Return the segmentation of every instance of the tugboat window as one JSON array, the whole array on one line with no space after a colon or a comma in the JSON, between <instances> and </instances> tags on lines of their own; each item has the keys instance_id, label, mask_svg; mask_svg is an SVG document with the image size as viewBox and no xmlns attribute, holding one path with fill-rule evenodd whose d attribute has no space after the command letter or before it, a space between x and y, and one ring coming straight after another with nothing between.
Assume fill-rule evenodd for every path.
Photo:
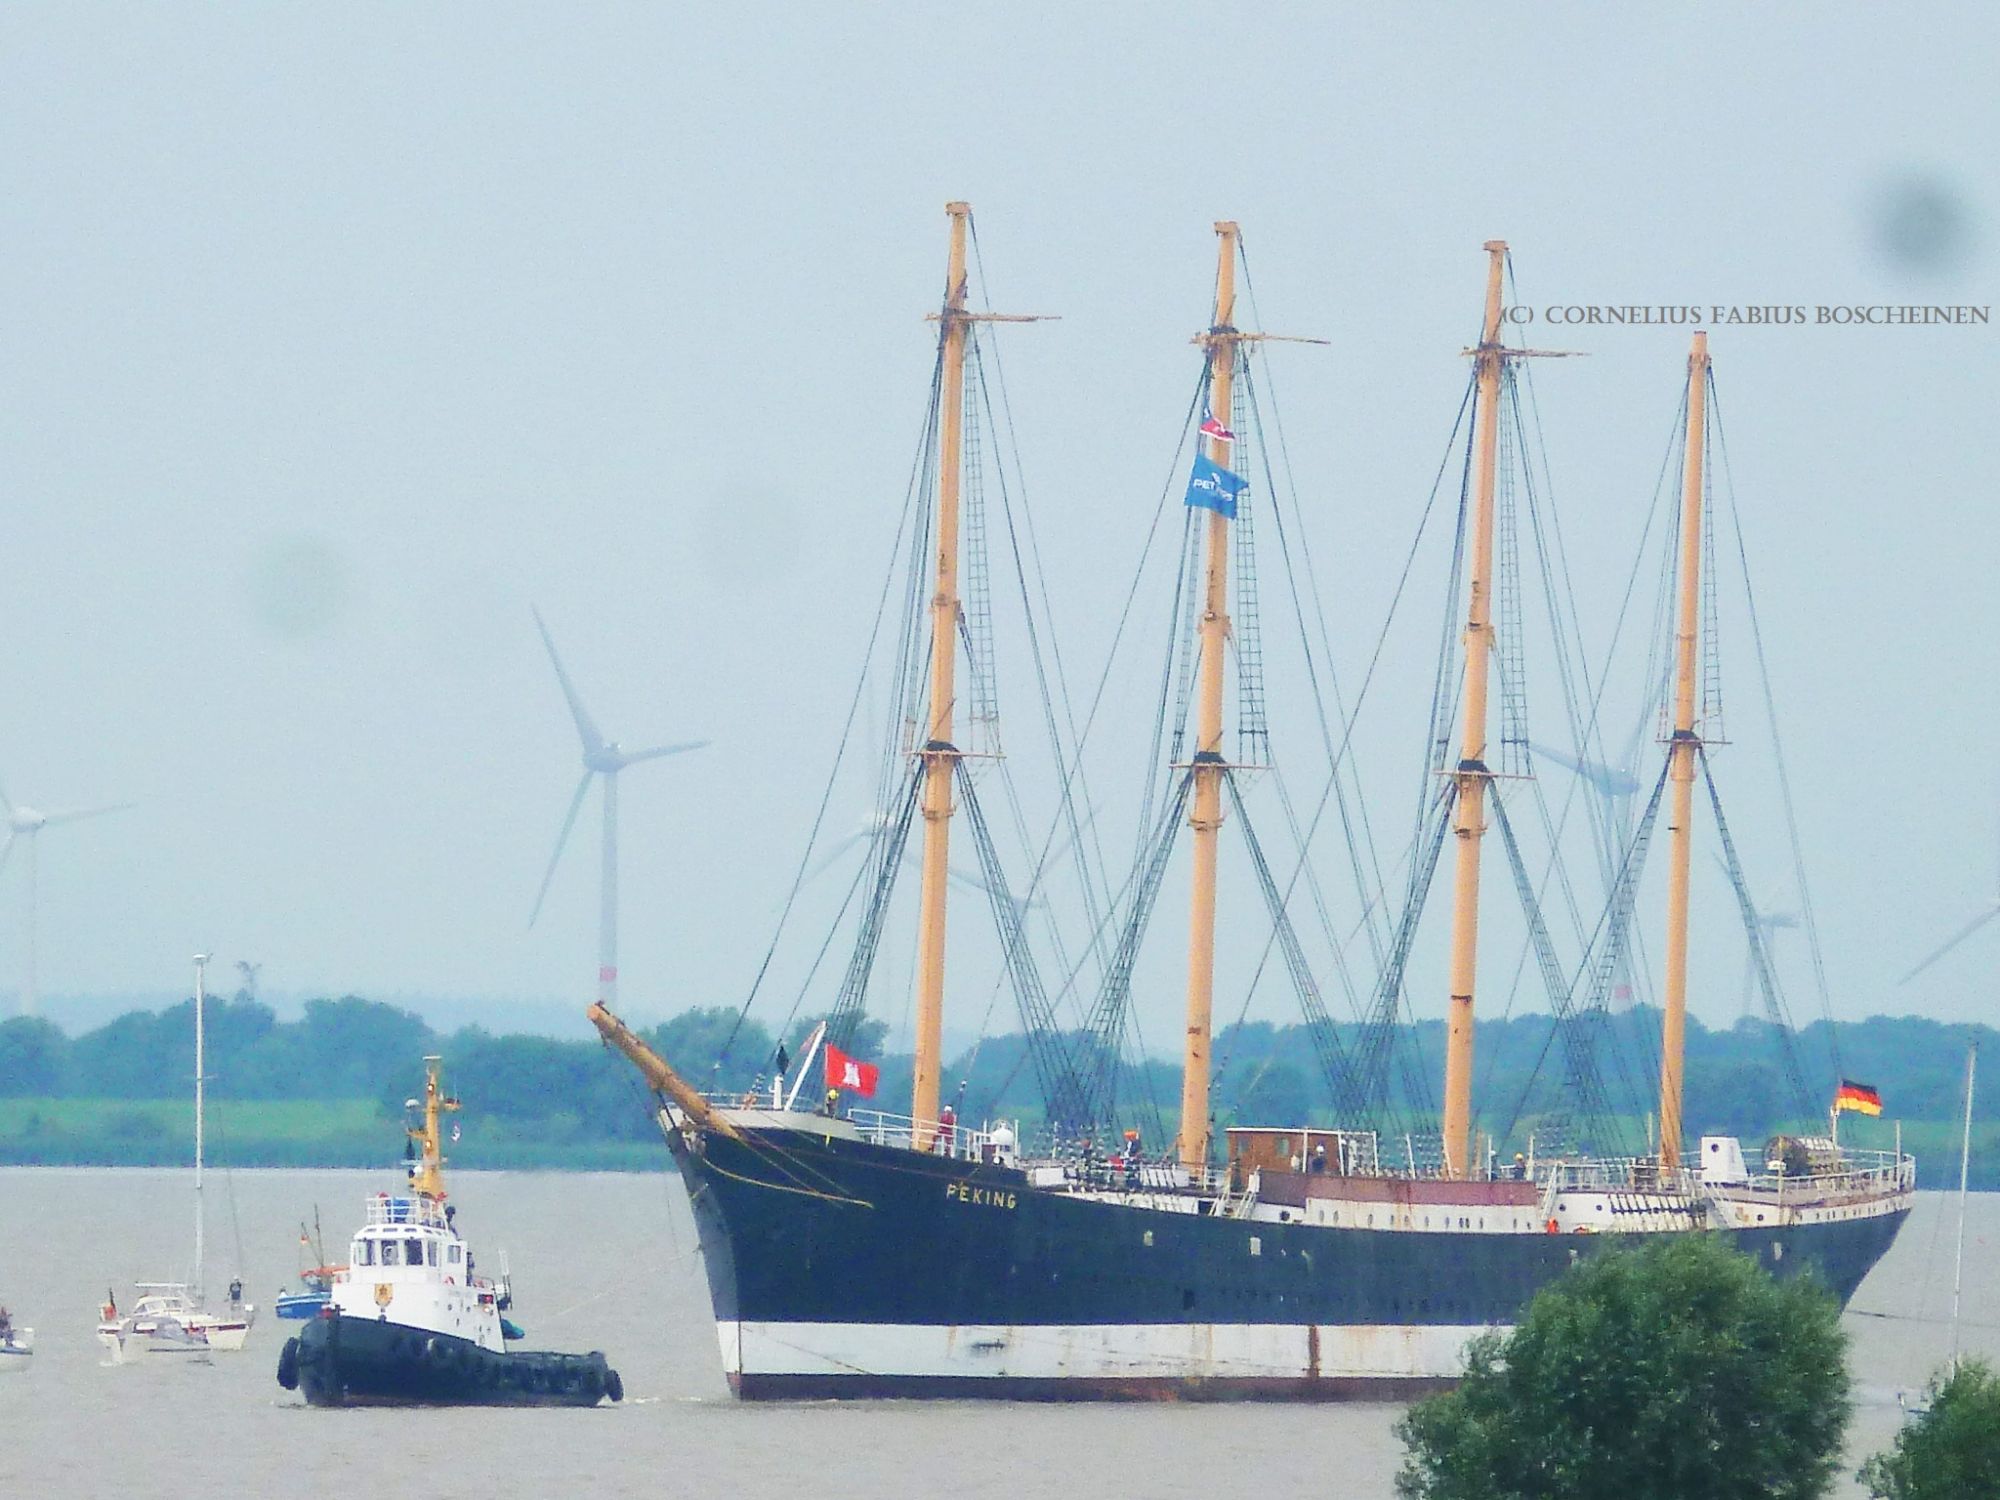
<instances>
[{"instance_id":1,"label":"tugboat window","mask_svg":"<svg viewBox=\"0 0 2000 1500\"><path fill-rule=\"evenodd\" d=\"M457 1264L460 1259L460 1248L457 1244L453 1244L448 1247L448 1261L452 1264Z\"/></svg>"},{"instance_id":2,"label":"tugboat window","mask_svg":"<svg viewBox=\"0 0 2000 1500\"><path fill-rule=\"evenodd\" d=\"M426 1263L434 1267L437 1263L437 1242L433 1240L426 1240Z\"/></svg>"},{"instance_id":3,"label":"tugboat window","mask_svg":"<svg viewBox=\"0 0 2000 1500\"><path fill-rule=\"evenodd\" d=\"M358 1264L365 1266L374 1264L374 1243L367 1239L358 1239L356 1243L356 1260Z\"/></svg>"},{"instance_id":4,"label":"tugboat window","mask_svg":"<svg viewBox=\"0 0 2000 1500\"><path fill-rule=\"evenodd\" d=\"M392 1240L385 1240L381 1242L379 1264L383 1266L394 1266L400 1263L399 1248L399 1242Z\"/></svg>"},{"instance_id":5,"label":"tugboat window","mask_svg":"<svg viewBox=\"0 0 2000 1500\"><path fill-rule=\"evenodd\" d=\"M413 1239L406 1242L406 1255L405 1264L412 1266L422 1266L424 1262L423 1242Z\"/></svg>"}]
</instances>

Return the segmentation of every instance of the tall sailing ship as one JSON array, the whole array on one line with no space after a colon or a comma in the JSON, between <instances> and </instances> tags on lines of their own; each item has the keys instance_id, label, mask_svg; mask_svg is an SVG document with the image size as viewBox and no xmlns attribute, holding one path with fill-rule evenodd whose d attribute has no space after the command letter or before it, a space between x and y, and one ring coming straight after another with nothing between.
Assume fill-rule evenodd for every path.
<instances>
[{"instance_id":1,"label":"tall sailing ship","mask_svg":"<svg viewBox=\"0 0 2000 1500\"><path fill-rule=\"evenodd\" d=\"M1506 809L1488 699L1497 687L1503 721L1519 684L1506 653L1509 491L1496 477L1512 437L1501 416L1522 351L1502 345L1505 244L1489 243L1484 314L1460 428L1468 433L1453 604L1413 857L1355 1028L1334 1027L1290 911L1290 889L1255 836L1240 786L1268 755L1254 640L1230 610L1247 588L1249 491L1232 454L1256 408L1248 355L1263 336L1237 328L1238 227L1220 222L1214 305L1188 428L1194 442L1178 597L1182 722L1143 824L1138 866L1101 926L1099 989L1083 1025L1064 1026L1037 975L1024 925L1035 903L1007 887L964 746L988 672L960 584L968 346L983 321L967 299L968 206L954 202L926 454L935 476L911 553L925 568L907 592L918 618L901 661L916 731L886 789L863 891L862 933L831 1013L793 1077L766 1098L704 1094L599 1002L591 1021L647 1078L697 1222L726 1378L739 1397L1401 1398L1450 1383L1473 1334L1512 1324L1529 1298L1581 1258L1613 1245L1684 1233L1715 1233L1780 1276L1813 1273L1845 1301L1892 1242L1913 1201L1914 1161L1899 1151L1857 1151L1814 1129L1746 1152L1737 1137L1706 1135L1686 1154L1682 1090L1694 788L1708 787L1731 881L1748 908L1703 739L1707 477L1709 360L1701 333L1688 360L1661 771L1635 827L1621 830L1606 911L1580 960L1558 959ZM1301 1000L1332 1108L1321 1118L1214 1127L1211 1087L1220 834L1227 819L1241 824L1279 953ZM970 1129L941 1089L949 851L954 821L970 828L1048 1116L1032 1142L1010 1123ZM1499 828L1555 1019L1568 1109L1543 1116L1540 1136L1480 1130L1472 1093L1482 845ZM1182 1097L1171 1149L1148 1154L1124 1123L1118 1089L1135 954L1181 827L1193 846ZM892 882L922 821L911 1108L907 1115L858 1108L802 1085L820 1053L853 1046ZM1626 945L1640 868L1663 804L1671 809L1656 1134L1644 1147L1606 1152L1620 1128L1604 1087L1613 979L1630 971ZM1444 1094L1426 1121L1396 1128L1396 1109L1422 1111L1423 1090L1394 1076L1412 935L1446 844L1454 864ZM1230 675L1237 676L1238 746L1224 739ZM1081 837L1067 765L1061 772L1070 843ZM956 679L961 642L974 652L971 692ZM1772 973L1751 926L1752 953L1767 990Z\"/></svg>"}]
</instances>

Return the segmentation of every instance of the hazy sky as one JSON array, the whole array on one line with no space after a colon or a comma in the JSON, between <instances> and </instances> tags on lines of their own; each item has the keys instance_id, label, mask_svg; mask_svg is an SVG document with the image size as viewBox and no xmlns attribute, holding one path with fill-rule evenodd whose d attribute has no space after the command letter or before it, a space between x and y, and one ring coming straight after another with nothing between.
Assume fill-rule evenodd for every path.
<instances>
[{"instance_id":1,"label":"hazy sky","mask_svg":"<svg viewBox=\"0 0 2000 1500\"><path fill-rule=\"evenodd\" d=\"M137 809L43 836L40 934L45 1012L73 1022L93 996L167 993L197 946L261 961L270 992L465 997L507 1026L527 1001L582 1006L594 971L594 802L532 933L525 920L577 769L575 740L528 614L540 605L605 731L631 744L709 736L713 748L625 775L626 1008L641 1018L741 997L806 834L885 565L929 378L948 198L973 202L994 303L1063 320L1005 335L1006 372L1069 660L1093 678L1177 437L1212 279L1213 219L1242 222L1265 325L1334 342L1271 356L1344 670L1357 678L1459 398L1489 237L1506 237L1530 303L1996 303L1997 14L1851 7L873 6L121 6L11 5L0 18L0 704L0 786L37 807L134 799ZM1905 990L1895 977L2000 889L1992 571L1996 329L1715 328L1715 358L1838 1012L1989 1016L2000 924ZM1685 329L1535 330L1592 356L1534 372L1588 620L1607 630L1679 395ZM1366 772L1404 826L1422 704L1423 651L1413 642ZM1711 885L1695 1009L1725 1024L1737 1010L1742 938ZM1183 897L1168 889L1143 1010L1150 1038L1172 1038ZM1754 796L1736 807L1756 887L1786 902L1781 830ZM0 991L21 971L20 859L0 879ZM1225 934L1224 971L1262 943L1262 926ZM1017 754L1040 744L1021 694ZM1938 233L1903 244L1911 204ZM1157 668L1131 663L1134 705Z\"/></svg>"}]
</instances>

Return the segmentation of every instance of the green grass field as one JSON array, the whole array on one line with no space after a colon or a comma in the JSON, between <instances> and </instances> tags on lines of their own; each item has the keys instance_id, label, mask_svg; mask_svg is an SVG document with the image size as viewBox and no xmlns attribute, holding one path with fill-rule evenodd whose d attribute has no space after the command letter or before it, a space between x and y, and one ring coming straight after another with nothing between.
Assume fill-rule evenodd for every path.
<instances>
[{"instance_id":1,"label":"green grass field","mask_svg":"<svg viewBox=\"0 0 2000 1500\"><path fill-rule=\"evenodd\" d=\"M40 1136L91 1136L109 1139L184 1138L191 1153L193 1132L192 1106L188 1100L50 1099L0 1098L0 1142ZM286 1100L209 1100L206 1109L208 1139L220 1152L234 1138L293 1141L373 1131L393 1140L394 1123L372 1100Z\"/></svg>"},{"instance_id":2,"label":"green grass field","mask_svg":"<svg viewBox=\"0 0 2000 1500\"><path fill-rule=\"evenodd\" d=\"M66 1098L40 1099L0 1098L0 1165L79 1166L178 1166L192 1161L193 1111L188 1101ZM207 1158L212 1164L245 1167L388 1167L401 1160L401 1119L368 1099L351 1099L215 1100L207 1105ZM588 1139L574 1117L560 1116L536 1123L487 1121L449 1148L455 1166L473 1169L662 1170L669 1162L661 1142Z\"/></svg>"}]
</instances>

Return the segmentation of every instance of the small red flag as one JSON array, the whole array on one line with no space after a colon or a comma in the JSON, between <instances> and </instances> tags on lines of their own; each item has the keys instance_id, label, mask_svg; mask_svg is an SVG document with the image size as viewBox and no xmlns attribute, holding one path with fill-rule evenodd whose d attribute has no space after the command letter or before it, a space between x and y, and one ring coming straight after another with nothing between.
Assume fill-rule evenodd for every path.
<instances>
[{"instance_id":1,"label":"small red flag","mask_svg":"<svg viewBox=\"0 0 2000 1500\"><path fill-rule=\"evenodd\" d=\"M826 1047L826 1075L828 1086L855 1093L864 1097L874 1097L880 1072L877 1065L851 1057L829 1043Z\"/></svg>"}]
</instances>

